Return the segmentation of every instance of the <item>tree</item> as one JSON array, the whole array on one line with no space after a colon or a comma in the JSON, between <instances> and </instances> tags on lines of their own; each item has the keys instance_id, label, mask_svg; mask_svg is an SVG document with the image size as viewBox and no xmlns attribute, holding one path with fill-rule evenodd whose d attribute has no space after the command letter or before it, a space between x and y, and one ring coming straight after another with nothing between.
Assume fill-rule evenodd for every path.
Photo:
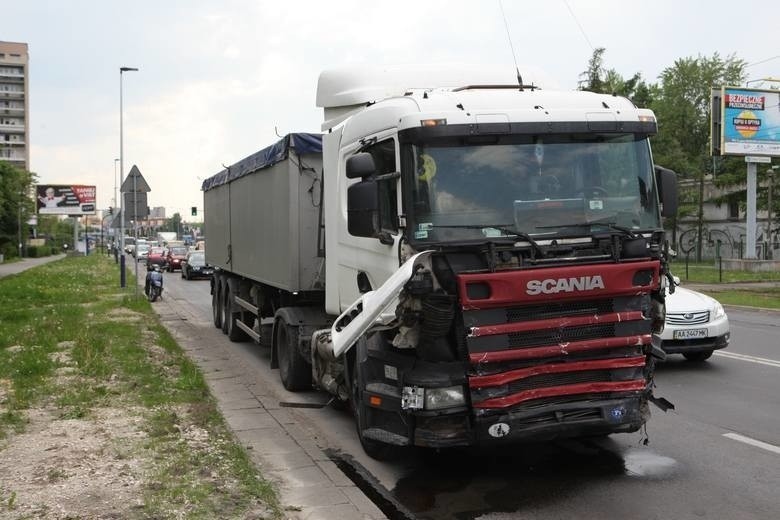
<instances>
[{"instance_id":1,"label":"tree","mask_svg":"<svg viewBox=\"0 0 780 520\"><path fill-rule=\"evenodd\" d=\"M654 95L654 86L646 84L639 72L635 73L631 78L626 79L614 69L605 69L603 62L603 56L606 48L601 47L594 50L588 64L588 69L580 74L579 89L599 93L612 94L627 97L637 106L641 108L648 108Z\"/></svg>"},{"instance_id":2,"label":"tree","mask_svg":"<svg viewBox=\"0 0 780 520\"><path fill-rule=\"evenodd\" d=\"M658 163L670 168L683 175L694 176L699 172L713 172L713 163L709 150L710 128L710 110L711 88L720 86L741 84L745 78L745 62L731 55L724 59L716 53L711 57L690 57L678 59L673 66L664 69L660 76L660 85L656 96L651 105L658 119L659 125L659 134L653 141L654 155Z\"/></svg>"},{"instance_id":3,"label":"tree","mask_svg":"<svg viewBox=\"0 0 780 520\"><path fill-rule=\"evenodd\" d=\"M666 68L660 76L660 86L651 106L658 119L659 133L652 141L655 161L674 170L683 177L698 178L697 193L681 194L680 215L696 212L698 220L698 234L697 261L701 261L703 226L703 191L704 175L713 172L717 166L720 170L720 182L733 184L738 178L737 162L733 158L713 160L709 151L711 114L711 88L720 86L741 84L745 78L745 62L731 55L724 59L716 53L711 57L698 56L678 59L673 66Z\"/></svg>"},{"instance_id":4,"label":"tree","mask_svg":"<svg viewBox=\"0 0 780 520\"><path fill-rule=\"evenodd\" d=\"M27 238L26 224L30 217L35 211L35 205L30 195L35 178L35 175L30 172L17 168L4 161L0 161L0 252L9 257L15 256L19 253L17 244Z\"/></svg>"}]
</instances>

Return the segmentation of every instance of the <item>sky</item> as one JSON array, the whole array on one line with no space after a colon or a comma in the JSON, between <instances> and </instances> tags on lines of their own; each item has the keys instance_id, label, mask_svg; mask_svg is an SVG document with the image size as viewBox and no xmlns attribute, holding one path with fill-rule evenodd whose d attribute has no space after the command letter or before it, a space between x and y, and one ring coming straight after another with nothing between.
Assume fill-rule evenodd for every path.
<instances>
[{"instance_id":1,"label":"sky","mask_svg":"<svg viewBox=\"0 0 780 520\"><path fill-rule=\"evenodd\" d=\"M656 82L660 73L680 58L732 54L748 63L748 79L780 78L780 42L777 35L780 6L778 0L674 0L395 0L386 3L363 0L212 0L0 0L0 40L29 44L30 167L44 184L96 184L99 209L113 205L114 186L119 183L119 67L137 67L140 71L123 74L124 174L135 164L150 185L149 206L165 206L168 216L179 211L188 222L192 206L203 207L202 180L292 132L319 132L323 110L315 106L317 79L322 70L344 66L424 64L475 64L514 67L511 39L521 73L548 89L574 89L595 48L605 47L604 65L628 77L639 71L648 82Z\"/></svg>"}]
</instances>

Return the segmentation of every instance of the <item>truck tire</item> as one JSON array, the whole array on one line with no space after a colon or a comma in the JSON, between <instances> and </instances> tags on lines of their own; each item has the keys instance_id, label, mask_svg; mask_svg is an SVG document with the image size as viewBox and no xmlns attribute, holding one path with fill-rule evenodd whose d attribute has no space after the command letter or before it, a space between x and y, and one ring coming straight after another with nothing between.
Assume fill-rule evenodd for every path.
<instances>
[{"instance_id":1,"label":"truck tire","mask_svg":"<svg viewBox=\"0 0 780 520\"><path fill-rule=\"evenodd\" d=\"M222 327L222 307L221 286L222 288L221 279L223 277L215 276L213 280L212 303L213 322L215 327L219 329Z\"/></svg>"},{"instance_id":2,"label":"truck tire","mask_svg":"<svg viewBox=\"0 0 780 520\"><path fill-rule=\"evenodd\" d=\"M381 461L391 461L399 459L407 450L404 446L393 445L365 437L364 432L367 426L366 418L368 413L368 406L362 398L361 383L363 379L359 362L360 354L348 356L350 388L350 403L355 421L358 438L365 453L373 459ZM362 337L353 349L365 348L365 341Z\"/></svg>"},{"instance_id":3,"label":"truck tire","mask_svg":"<svg viewBox=\"0 0 780 520\"><path fill-rule=\"evenodd\" d=\"M230 340L234 342L242 342L249 339L248 335L236 325L236 321L240 319L241 313L232 311L233 307L233 291L230 290L230 283L225 284L225 332Z\"/></svg>"},{"instance_id":4,"label":"truck tire","mask_svg":"<svg viewBox=\"0 0 780 520\"><path fill-rule=\"evenodd\" d=\"M226 278L223 282L221 289L221 329L224 334L227 334L228 330L228 324L230 317L230 309L229 300L230 296L229 285L229 279Z\"/></svg>"},{"instance_id":5,"label":"truck tire","mask_svg":"<svg viewBox=\"0 0 780 520\"><path fill-rule=\"evenodd\" d=\"M289 325L282 319L277 319L274 328L276 348L281 380L285 388L290 391L298 391L312 389L311 366L302 356L298 348L298 327Z\"/></svg>"},{"instance_id":6,"label":"truck tire","mask_svg":"<svg viewBox=\"0 0 780 520\"><path fill-rule=\"evenodd\" d=\"M691 362L702 362L710 358L713 354L712 349L707 351L684 353L683 355L685 359Z\"/></svg>"}]
</instances>

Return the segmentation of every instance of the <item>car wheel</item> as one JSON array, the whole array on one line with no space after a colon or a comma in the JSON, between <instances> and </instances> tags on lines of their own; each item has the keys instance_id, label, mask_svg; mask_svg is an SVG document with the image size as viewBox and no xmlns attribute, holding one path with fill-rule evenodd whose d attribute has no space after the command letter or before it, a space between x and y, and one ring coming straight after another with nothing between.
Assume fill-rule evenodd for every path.
<instances>
[{"instance_id":1,"label":"car wheel","mask_svg":"<svg viewBox=\"0 0 780 520\"><path fill-rule=\"evenodd\" d=\"M708 350L710 351L706 351L687 353L682 354L686 360L693 362L702 362L708 359L713 355L713 350Z\"/></svg>"}]
</instances>

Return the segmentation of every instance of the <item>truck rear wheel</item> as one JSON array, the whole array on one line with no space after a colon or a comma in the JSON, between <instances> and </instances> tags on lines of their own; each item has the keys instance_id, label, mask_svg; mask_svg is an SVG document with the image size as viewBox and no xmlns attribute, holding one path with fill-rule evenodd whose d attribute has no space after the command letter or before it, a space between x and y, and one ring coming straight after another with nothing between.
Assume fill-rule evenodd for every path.
<instances>
[{"instance_id":1,"label":"truck rear wheel","mask_svg":"<svg viewBox=\"0 0 780 520\"><path fill-rule=\"evenodd\" d=\"M277 319L274 329L280 375L283 385L287 390L296 391L311 389L312 385L311 366L299 352L298 343L298 327L289 325L282 319Z\"/></svg>"},{"instance_id":2,"label":"truck rear wheel","mask_svg":"<svg viewBox=\"0 0 780 520\"><path fill-rule=\"evenodd\" d=\"M218 329L222 327L222 312L221 305L222 307L221 288L221 277L215 276L213 280L212 301L212 310L214 326Z\"/></svg>"},{"instance_id":3,"label":"truck rear wheel","mask_svg":"<svg viewBox=\"0 0 780 520\"><path fill-rule=\"evenodd\" d=\"M230 340L234 342L241 342L249 339L248 335L236 325L236 321L241 318L241 313L232 311L234 302L233 297L233 292L230 288L230 282L225 285L224 313L225 321L225 332Z\"/></svg>"}]
</instances>

